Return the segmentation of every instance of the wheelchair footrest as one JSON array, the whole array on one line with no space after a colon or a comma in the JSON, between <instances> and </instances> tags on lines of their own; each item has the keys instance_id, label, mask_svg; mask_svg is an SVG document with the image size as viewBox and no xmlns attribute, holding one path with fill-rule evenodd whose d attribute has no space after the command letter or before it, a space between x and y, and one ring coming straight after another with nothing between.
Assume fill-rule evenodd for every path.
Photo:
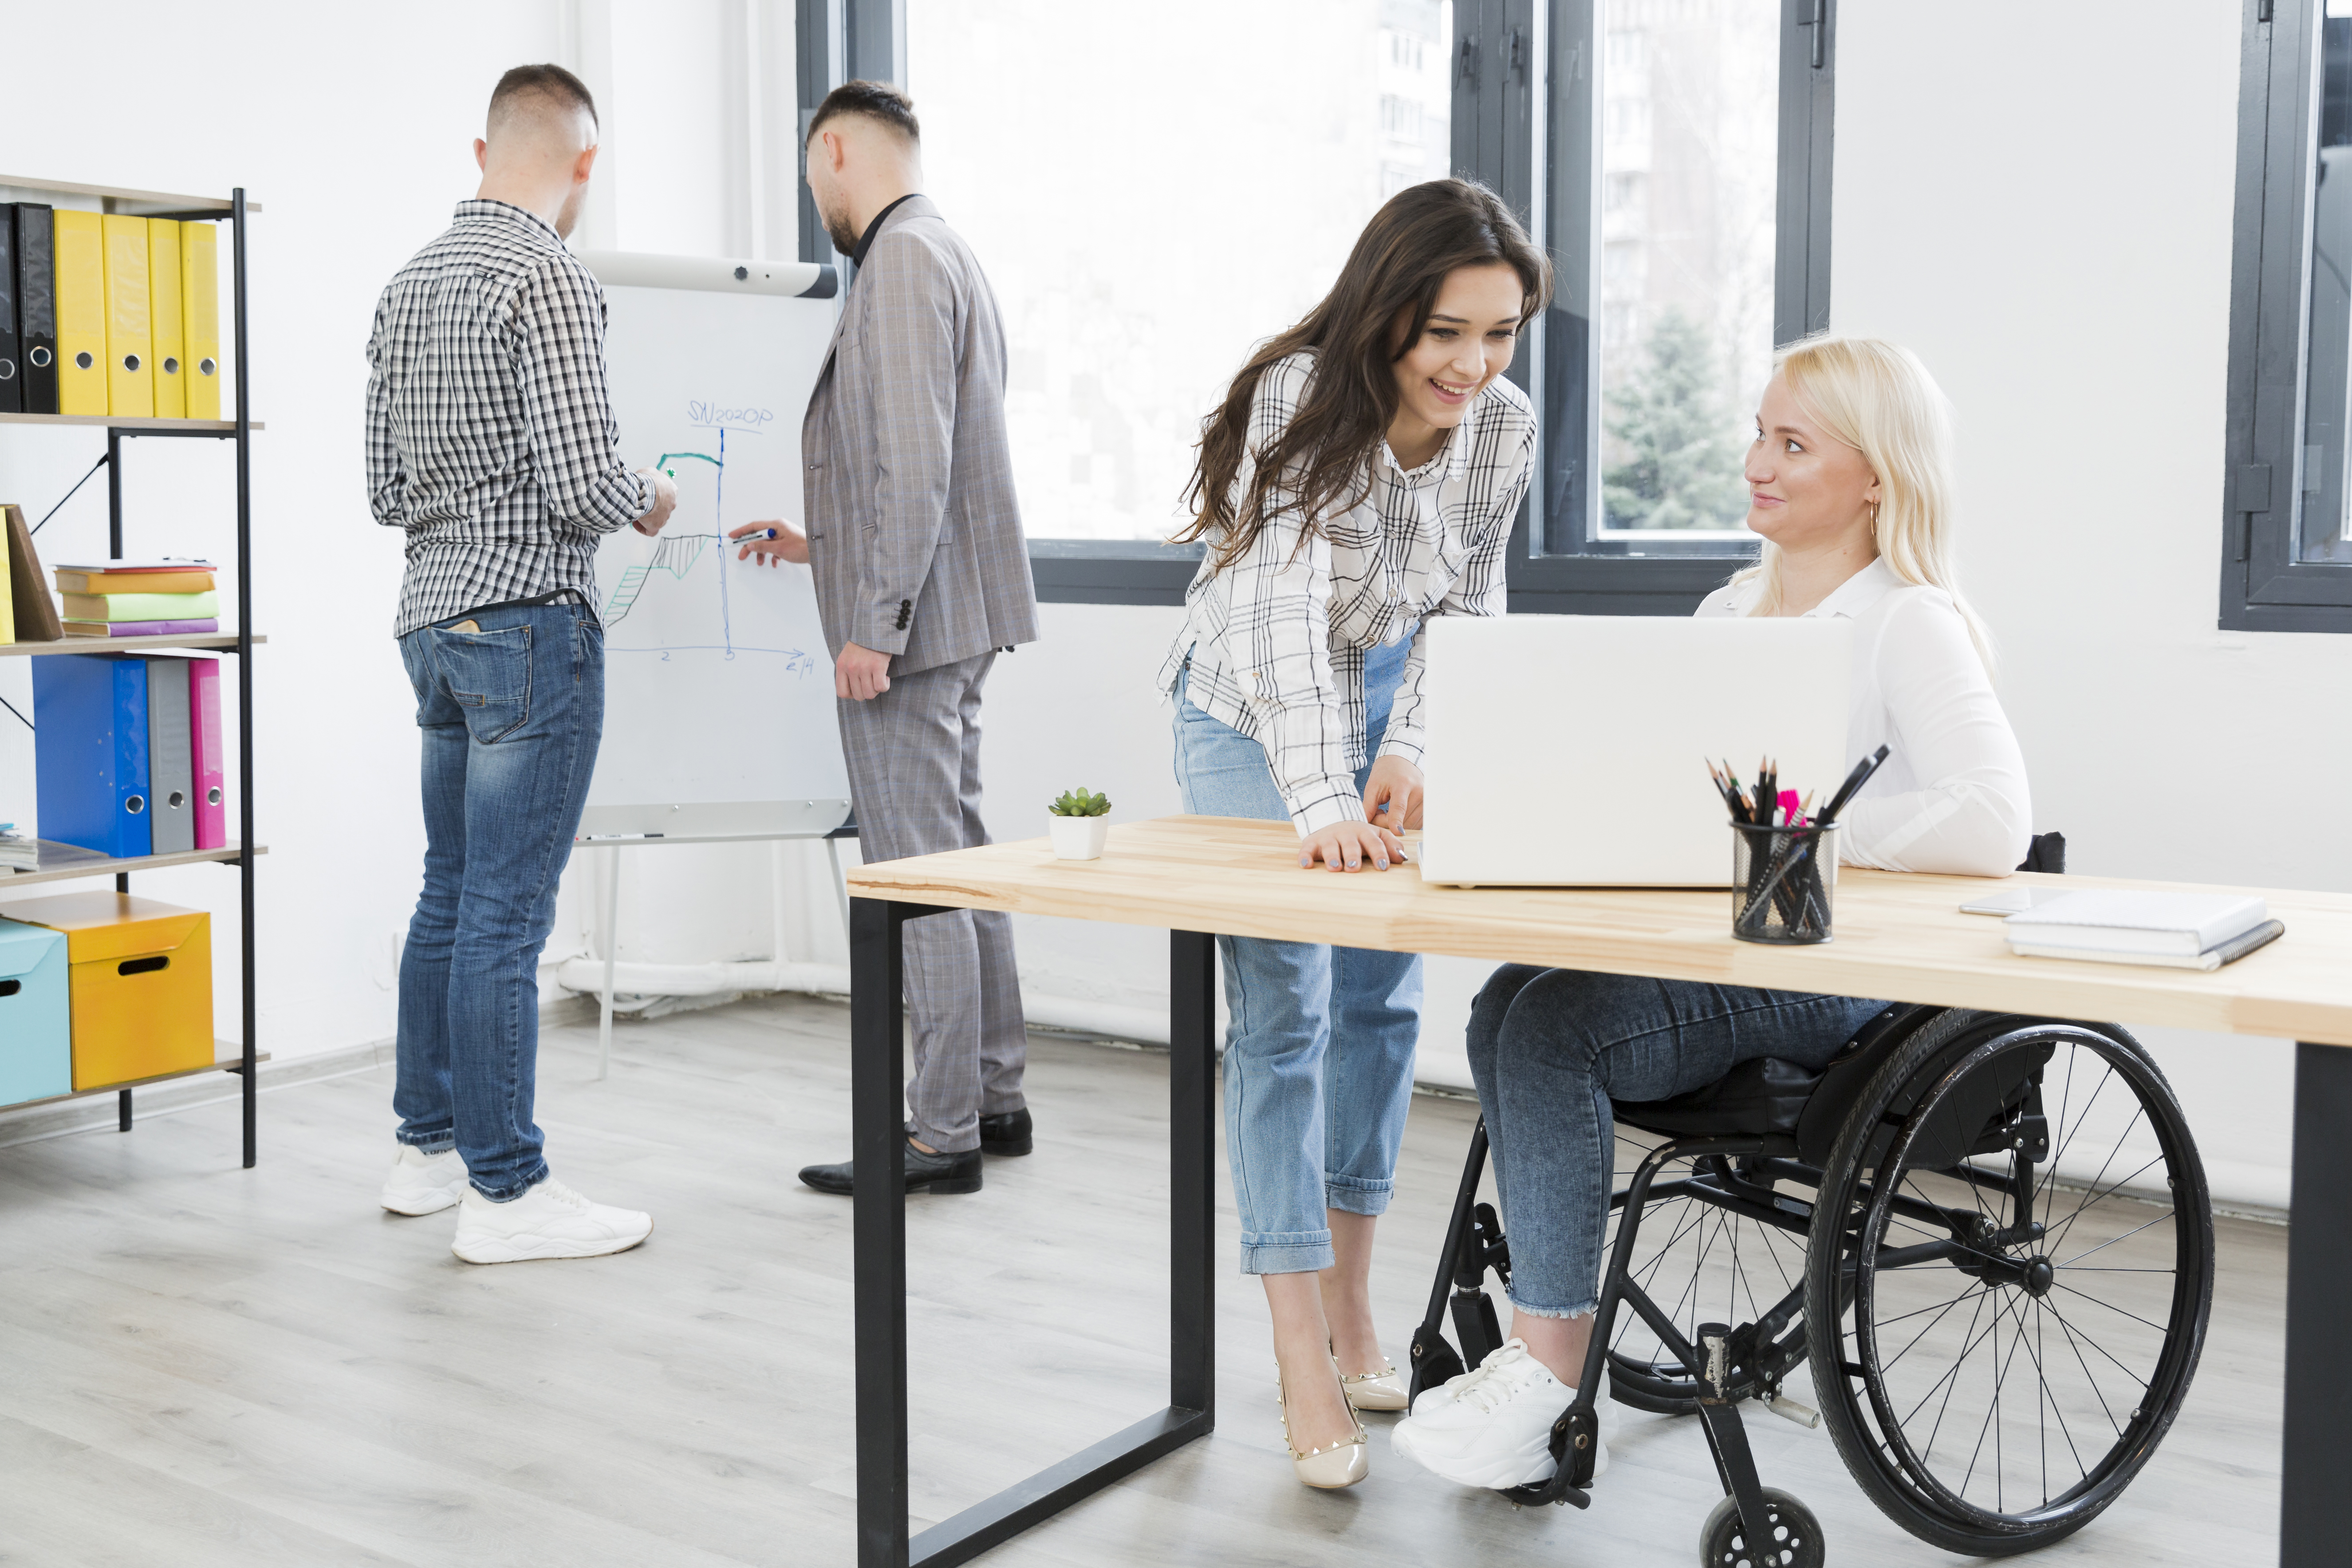
<instances>
[{"instance_id":1,"label":"wheelchair footrest","mask_svg":"<svg viewBox=\"0 0 2352 1568\"><path fill-rule=\"evenodd\" d=\"M1555 1470L1554 1476L1545 1480L1501 1489L1502 1495L1510 1500L1515 1506L1539 1506L1554 1504L1570 1504L1582 1510L1591 1507L1591 1494L1585 1489L1568 1484L1566 1468Z\"/></svg>"}]
</instances>

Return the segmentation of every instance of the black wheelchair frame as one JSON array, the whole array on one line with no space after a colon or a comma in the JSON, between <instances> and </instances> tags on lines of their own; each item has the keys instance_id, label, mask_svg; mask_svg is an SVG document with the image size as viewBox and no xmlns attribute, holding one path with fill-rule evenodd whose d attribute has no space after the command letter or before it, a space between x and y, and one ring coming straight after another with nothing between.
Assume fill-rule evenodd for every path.
<instances>
[{"instance_id":1,"label":"black wheelchair frame","mask_svg":"<svg viewBox=\"0 0 2352 1568\"><path fill-rule=\"evenodd\" d=\"M1603 1370L1618 1402L1661 1413L1698 1415L1726 1495L1702 1531L1706 1560L1809 1566L1823 1561L1819 1524L1796 1499L1761 1485L1738 1407L1752 1399L1810 1426L1821 1417L1783 1395L1784 1382L1806 1360L1846 1467L1885 1512L1915 1535L1954 1552L1993 1556L2032 1550L2079 1529L2113 1501L2154 1451L2184 1397L2200 1351L2212 1286L2211 1217L2201 1166L2168 1086L2135 1040L2116 1027L1896 1005L1881 1011L1818 1076L1781 1061L1748 1061L1724 1080L1671 1101L1615 1107L1618 1122L1661 1137L1610 1202L1617 1220L1578 1395L1552 1429L1553 1476L1506 1492L1515 1503L1589 1506ZM1961 1359L1984 1342L1976 1327L1990 1302L1994 1333L2011 1326L2005 1381L2023 1352L2042 1396L2069 1344L2088 1386L2115 1431L2116 1445L2094 1466L2057 1411L2081 1479L2052 1498L2045 1454L2041 1504L2011 1510L1996 1481L1997 1506L1972 1496L1979 1454L1956 1489L1934 1466L1935 1433L1923 1453L1886 1388L1892 1365L1972 1300ZM1688 1333L1634 1274L1644 1209L1675 1197L1803 1240L1802 1278L1746 1323L1696 1322ZM1494 1207L1477 1197L1489 1144L1483 1119L1474 1134L1429 1302L1410 1350L1414 1397L1478 1363L1505 1342L1485 1276L1510 1279L1509 1247ZM2147 1121L2158 1157L2109 1182L2115 1152L2086 1186L2060 1179L2056 1167L2095 1108L2075 1102L2077 1069L2085 1061L2122 1079L2138 1105L2123 1140ZM2142 1373L2060 1312L2055 1289L2099 1304L2070 1283L2092 1272L2173 1275L2166 1323L2116 1306L2107 1309L2160 1333ZM2170 1205L2171 1269L2081 1263L2115 1241L2062 1259L2077 1219L2111 1197L2118 1204L2082 1234L2086 1242L2126 1203ZM1869 1307L1883 1282L1915 1291L1948 1266L1963 1291L1891 1361L1880 1352ZM1664 1356L1637 1363L1612 1347L1627 1311L1654 1336ZM2136 1387L2127 1423L2108 1405ZM1888 1246L1897 1227L1927 1239ZM2063 1051L2063 1083L2046 1082Z\"/></svg>"}]
</instances>

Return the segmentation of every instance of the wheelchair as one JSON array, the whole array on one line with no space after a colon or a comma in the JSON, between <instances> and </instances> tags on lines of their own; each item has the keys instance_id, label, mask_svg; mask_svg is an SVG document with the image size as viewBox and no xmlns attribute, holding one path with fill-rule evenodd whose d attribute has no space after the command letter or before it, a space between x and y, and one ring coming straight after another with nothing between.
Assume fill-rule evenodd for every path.
<instances>
[{"instance_id":1,"label":"wheelchair","mask_svg":"<svg viewBox=\"0 0 2352 1568\"><path fill-rule=\"evenodd\" d=\"M1602 1370L1615 1400L1644 1412L1698 1416L1726 1495L1702 1527L1702 1562L1721 1568L1817 1568L1826 1558L1820 1523L1796 1497L1761 1486L1739 1411L1750 1400L1809 1426L1825 1421L1845 1468L1881 1510L1916 1537L1955 1553L1998 1557L2042 1548L2085 1526L2116 1499L2152 1456L2175 1419L2198 1365L2210 1311L2215 1264L2210 1203L2201 1163L2177 1098L2146 1049L2120 1026L1899 1004L1882 1010L1818 1073L1771 1058L1746 1062L1719 1082L1666 1101L1614 1105L1620 1144L1651 1139L1612 1201L1612 1222L1593 1333L1577 1398L1550 1433L1555 1475L1506 1492L1515 1504L1589 1504ZM1414 1396L1481 1361L1504 1342L1486 1276L1509 1282L1509 1247L1494 1206L1477 1199L1488 1144L1483 1120L1475 1132L1426 1312L1410 1348ZM1817 1410L1784 1392L1801 1363L1809 1363Z\"/></svg>"}]
</instances>

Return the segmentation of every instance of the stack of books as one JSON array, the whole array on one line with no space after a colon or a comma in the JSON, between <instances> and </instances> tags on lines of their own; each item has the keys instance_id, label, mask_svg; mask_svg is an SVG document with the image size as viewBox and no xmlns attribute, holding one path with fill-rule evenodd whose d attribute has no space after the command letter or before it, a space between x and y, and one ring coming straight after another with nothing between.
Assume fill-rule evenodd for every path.
<instances>
[{"instance_id":1,"label":"stack of books","mask_svg":"<svg viewBox=\"0 0 2352 1568\"><path fill-rule=\"evenodd\" d=\"M2065 893L2009 917L2004 923L2012 952L2021 955L2211 970L2245 955L2284 933L2284 924L2269 917L2265 900L2260 896L2181 893L2125 889L2094 889Z\"/></svg>"},{"instance_id":2,"label":"stack of books","mask_svg":"<svg viewBox=\"0 0 2352 1568\"><path fill-rule=\"evenodd\" d=\"M16 832L14 823L0 823L0 871L11 875L18 871L37 871L40 868L37 843L32 837Z\"/></svg>"},{"instance_id":3,"label":"stack of books","mask_svg":"<svg viewBox=\"0 0 2352 1568\"><path fill-rule=\"evenodd\" d=\"M168 557L145 560L112 560L94 564L58 566L53 573L61 597L63 630L68 637L115 637L218 632L218 595L212 563Z\"/></svg>"}]
</instances>

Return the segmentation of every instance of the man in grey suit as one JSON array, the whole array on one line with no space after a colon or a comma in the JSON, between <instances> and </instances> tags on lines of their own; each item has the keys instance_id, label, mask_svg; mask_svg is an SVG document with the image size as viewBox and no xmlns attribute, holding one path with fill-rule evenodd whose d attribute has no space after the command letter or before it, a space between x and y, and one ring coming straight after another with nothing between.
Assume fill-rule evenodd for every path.
<instances>
[{"instance_id":1,"label":"man in grey suit","mask_svg":"<svg viewBox=\"0 0 2352 1568\"><path fill-rule=\"evenodd\" d=\"M827 231L856 268L802 436L806 533L779 521L748 523L735 536L773 528L773 539L745 542L738 555L809 562L835 672L839 716L862 851L869 863L985 844L978 763L982 691L996 653L1037 637L1034 587L1012 478L1003 413L1005 351L993 296L972 253L920 194L919 128L908 98L887 85L856 80L833 90L812 117L806 144L809 184ZM1026 1038L1008 915L955 910L906 927L904 972L914 1026L915 1077L908 1087L907 1189L957 1194L981 1188L982 1152L1028 1153L1033 1131L1022 1089ZM804 1168L800 1178L823 1192L851 1193L853 1167L846 1163Z\"/></svg>"}]
</instances>

